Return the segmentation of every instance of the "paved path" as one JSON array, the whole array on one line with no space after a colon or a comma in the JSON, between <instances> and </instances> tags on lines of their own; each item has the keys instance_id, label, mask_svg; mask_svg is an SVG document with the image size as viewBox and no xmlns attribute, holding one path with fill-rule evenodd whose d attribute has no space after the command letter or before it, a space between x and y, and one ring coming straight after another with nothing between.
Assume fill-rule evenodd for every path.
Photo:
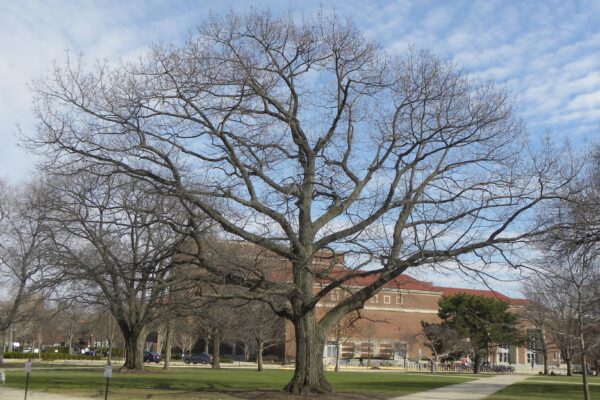
<instances>
[{"instance_id":1,"label":"paved path","mask_svg":"<svg viewBox=\"0 0 600 400\"><path fill-rule=\"evenodd\" d=\"M68 396L67 394L51 394L40 392L33 392L29 391L27 399L30 400L94 400L90 398ZM0 382L0 400L18 400L24 398L24 390L20 389L20 390L9 388L3 387Z\"/></svg>"},{"instance_id":2,"label":"paved path","mask_svg":"<svg viewBox=\"0 0 600 400\"><path fill-rule=\"evenodd\" d=\"M463 383L447 386L440 388L421 392L409 395L397 397L390 400L477 400L484 399L488 396L505 387L524 380L531 375L499 375L494 377L480 379Z\"/></svg>"}]
</instances>

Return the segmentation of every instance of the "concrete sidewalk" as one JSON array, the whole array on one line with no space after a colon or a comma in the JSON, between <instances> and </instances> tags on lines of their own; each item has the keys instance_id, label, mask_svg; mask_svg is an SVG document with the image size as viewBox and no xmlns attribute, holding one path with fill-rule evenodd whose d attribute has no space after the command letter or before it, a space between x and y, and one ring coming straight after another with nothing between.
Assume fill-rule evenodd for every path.
<instances>
[{"instance_id":1,"label":"concrete sidewalk","mask_svg":"<svg viewBox=\"0 0 600 400\"><path fill-rule=\"evenodd\" d=\"M51 394L40 392L33 392L29 391L27 399L30 400L93 400L95 399L84 397L78 397L70 396L66 394ZM0 384L0 400L16 400L24 398L24 389L14 389L5 387Z\"/></svg>"},{"instance_id":2,"label":"concrete sidewalk","mask_svg":"<svg viewBox=\"0 0 600 400\"><path fill-rule=\"evenodd\" d=\"M397 397L390 400L479 400L484 399L490 395L503 388L526 379L531 375L501 375L488 378L483 378L473 381L447 386L440 388L421 392L409 395Z\"/></svg>"}]
</instances>

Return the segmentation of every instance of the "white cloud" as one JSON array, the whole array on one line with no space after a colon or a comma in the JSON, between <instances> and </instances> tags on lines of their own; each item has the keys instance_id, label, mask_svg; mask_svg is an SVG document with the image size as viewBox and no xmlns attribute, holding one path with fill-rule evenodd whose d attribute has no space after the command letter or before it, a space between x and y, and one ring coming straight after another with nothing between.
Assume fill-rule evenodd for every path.
<instances>
[{"instance_id":1,"label":"white cloud","mask_svg":"<svg viewBox=\"0 0 600 400\"><path fill-rule=\"evenodd\" d=\"M588 109L595 109L600 108L600 90L594 92L582 94L575 97L568 105L568 109L577 109L581 108Z\"/></svg>"},{"instance_id":2,"label":"white cloud","mask_svg":"<svg viewBox=\"0 0 600 400\"><path fill-rule=\"evenodd\" d=\"M400 1L384 1L334 0L336 11L342 18L349 17L369 35L377 39L391 52L404 52L409 45L428 48L444 57L453 58L476 76L485 79L492 77L500 83L508 82L513 93L517 95L522 115L534 131L552 128L558 132L585 132L600 125L598 98L600 82L600 28L596 16L600 10L600 2L514 2L482 0L473 2L439 3ZM19 2L5 2L0 18L3 33L0 38L0 111L0 176L18 175L31 165L31 157L16 148L13 136L17 122L27 131L33 130L30 94L26 84L50 68L52 60L63 60L65 48L95 58L129 59L141 53L152 41L181 41L211 9L222 14L233 8L239 11L254 5L259 8L270 7L275 15L291 11L298 16L315 14L322 5L327 12L332 5L313 0L297 3L290 0L269 4L267 0L245 1L224 0L217 4L147 1L73 2L30 0Z\"/></svg>"},{"instance_id":3,"label":"white cloud","mask_svg":"<svg viewBox=\"0 0 600 400\"><path fill-rule=\"evenodd\" d=\"M14 135L18 123L27 134L33 131L35 122L31 113L31 94L27 85L34 79L43 77L52 66L53 61L63 62L67 48L74 54L82 53L88 58L128 59L137 56L150 42L163 39L170 40L180 39L183 33L194 26L185 15L172 17L159 15L153 18L140 3L114 3L109 6L93 2L26 1L22 2L5 2L0 18L3 33L0 37L0 83L0 139L0 176L20 180L33 165L33 158L29 153L19 149Z\"/></svg>"}]
</instances>

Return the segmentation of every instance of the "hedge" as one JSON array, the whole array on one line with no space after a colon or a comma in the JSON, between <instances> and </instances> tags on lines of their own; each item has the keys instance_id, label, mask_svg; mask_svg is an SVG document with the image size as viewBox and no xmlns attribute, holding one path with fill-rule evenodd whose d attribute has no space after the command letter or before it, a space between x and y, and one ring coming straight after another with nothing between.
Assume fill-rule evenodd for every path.
<instances>
[{"instance_id":1,"label":"hedge","mask_svg":"<svg viewBox=\"0 0 600 400\"><path fill-rule=\"evenodd\" d=\"M42 353L40 359L45 360L99 360L103 358L99 355L93 356L76 354L74 355L70 355L62 353ZM35 353L9 352L4 353L4 358L9 359L39 359L39 354Z\"/></svg>"}]
</instances>

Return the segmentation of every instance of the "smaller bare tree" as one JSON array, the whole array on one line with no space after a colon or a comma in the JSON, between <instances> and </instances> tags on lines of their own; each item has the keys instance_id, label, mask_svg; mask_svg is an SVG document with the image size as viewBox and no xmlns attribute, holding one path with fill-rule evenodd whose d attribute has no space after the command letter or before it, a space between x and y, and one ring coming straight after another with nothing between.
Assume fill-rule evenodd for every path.
<instances>
[{"instance_id":1,"label":"smaller bare tree","mask_svg":"<svg viewBox=\"0 0 600 400\"><path fill-rule=\"evenodd\" d=\"M546 309L548 317L546 323L553 339L559 347L567 365L567 374L572 376L573 370L572 365L574 357L579 357L581 364L584 399L589 400L590 396L588 379L589 371L588 358L600 343L595 337L597 327L600 322L600 316L597 311L600 300L600 267L598 257L593 247L581 246L576 251L554 254L545 258L546 265L543 277L536 280L537 293L536 297Z\"/></svg>"},{"instance_id":2,"label":"smaller bare tree","mask_svg":"<svg viewBox=\"0 0 600 400\"><path fill-rule=\"evenodd\" d=\"M246 338L246 341L251 341L256 352L258 372L263 371L263 354L268 349L283 343L285 339L285 320L275 315L270 307L265 302L252 302L238 308L233 305L231 311L243 316L237 325L233 329Z\"/></svg>"},{"instance_id":3,"label":"smaller bare tree","mask_svg":"<svg viewBox=\"0 0 600 400\"><path fill-rule=\"evenodd\" d=\"M534 284L538 280L534 280L529 282L524 286L523 291L525 298L529 300L520 316L531 324L537 333L537 337L541 346L541 351L543 358L543 374L547 376L549 372L548 361L548 342L547 338L550 333L550 327L552 326L553 312L549 307L547 296L553 294L541 293L539 289L540 285Z\"/></svg>"},{"instance_id":4,"label":"smaller bare tree","mask_svg":"<svg viewBox=\"0 0 600 400\"><path fill-rule=\"evenodd\" d=\"M469 350L468 343L462 338L458 332L446 324L442 323L429 323L421 320L422 331L417 334L417 338L420 338L425 345L431 352L432 357L427 356L431 364L431 372L435 373L435 365L444 357L448 356L453 353L464 354Z\"/></svg>"},{"instance_id":5,"label":"smaller bare tree","mask_svg":"<svg viewBox=\"0 0 600 400\"><path fill-rule=\"evenodd\" d=\"M172 355L173 333L173 322L169 318L164 324L162 331L164 335L163 348L164 358L164 362L163 369L167 371L170 367L170 364Z\"/></svg>"},{"instance_id":6,"label":"smaller bare tree","mask_svg":"<svg viewBox=\"0 0 600 400\"><path fill-rule=\"evenodd\" d=\"M197 313L203 321L202 330L208 338L210 336L212 359L212 368L216 369L220 369L220 350L222 342L228 338L234 338L236 335L235 331L239 324L239 318L236 310L238 305L228 300L220 300L218 294L216 298L201 299Z\"/></svg>"},{"instance_id":7,"label":"smaller bare tree","mask_svg":"<svg viewBox=\"0 0 600 400\"><path fill-rule=\"evenodd\" d=\"M53 237L53 255L67 289L83 303L102 308L109 308L125 340L126 354L123 369L143 370L143 354L145 339L150 326L159 320L165 312L176 310L177 306L165 296L165 289L179 287L172 282L180 275L172 273L177 267L174 257L180 244L185 239L180 230L184 225L177 212L177 202L153 192L150 186L116 175L100 176L73 168L71 175L51 177L48 184L52 188L54 203L49 209L47 217L51 222Z\"/></svg>"},{"instance_id":8,"label":"smaller bare tree","mask_svg":"<svg viewBox=\"0 0 600 400\"><path fill-rule=\"evenodd\" d=\"M191 352L198 339L199 335L198 327L194 323L187 319L185 319L182 323L178 324L173 333L173 339L176 346L182 350L182 355L185 356L187 351L187 356L191 356Z\"/></svg>"},{"instance_id":9,"label":"smaller bare tree","mask_svg":"<svg viewBox=\"0 0 600 400\"><path fill-rule=\"evenodd\" d=\"M21 319L20 308L32 292L36 292L39 299L43 298L43 280L36 279L47 264L45 256L49 243L45 222L45 217L42 207L46 199L45 193L39 185L31 184L20 187L10 187L0 181L0 298L4 306L0 309L0 339L2 343L0 347L0 366L3 362L4 346L6 330Z\"/></svg>"},{"instance_id":10,"label":"smaller bare tree","mask_svg":"<svg viewBox=\"0 0 600 400\"><path fill-rule=\"evenodd\" d=\"M341 350L343 343L359 336L361 329L358 323L361 317L360 312L355 311L348 314L335 325L330 334L335 340L337 350L336 353L335 372L339 372L340 368L340 364Z\"/></svg>"}]
</instances>

